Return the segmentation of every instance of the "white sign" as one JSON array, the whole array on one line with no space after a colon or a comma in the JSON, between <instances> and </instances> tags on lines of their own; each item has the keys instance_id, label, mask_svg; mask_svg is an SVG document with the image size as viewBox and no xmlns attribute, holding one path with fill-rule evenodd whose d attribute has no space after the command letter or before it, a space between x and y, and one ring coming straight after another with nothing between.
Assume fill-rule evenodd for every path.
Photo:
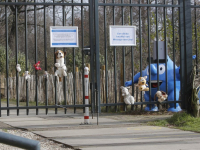
<instances>
[{"instance_id":1,"label":"white sign","mask_svg":"<svg viewBox=\"0 0 200 150\"><path fill-rule=\"evenodd\" d=\"M134 26L114 26L116 25L112 26L110 24L110 46L136 46L136 27Z\"/></svg>"},{"instance_id":2,"label":"white sign","mask_svg":"<svg viewBox=\"0 0 200 150\"><path fill-rule=\"evenodd\" d=\"M76 26L50 26L50 47L77 47L79 46L78 39L78 27Z\"/></svg>"}]
</instances>

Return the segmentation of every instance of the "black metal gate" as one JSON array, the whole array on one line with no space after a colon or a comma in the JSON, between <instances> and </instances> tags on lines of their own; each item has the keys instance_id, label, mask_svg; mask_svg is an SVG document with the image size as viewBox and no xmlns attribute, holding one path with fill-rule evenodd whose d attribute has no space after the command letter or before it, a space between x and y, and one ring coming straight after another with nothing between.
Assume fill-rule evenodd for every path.
<instances>
[{"instance_id":1,"label":"black metal gate","mask_svg":"<svg viewBox=\"0 0 200 150\"><path fill-rule=\"evenodd\" d=\"M2 110L7 110L7 116L12 109L17 110L17 116L21 109L25 109L28 116L30 109L36 109L36 115L39 114L39 109L44 109L47 115L50 108L54 108L56 114L58 108L63 107L66 114L68 108L74 108L74 114L78 108L91 107L91 113L103 111L104 109L109 112L109 108L115 111L129 109L124 103L121 94L120 86L125 85L126 81L133 79L135 74L140 72L140 76L143 76L142 71L147 67L151 68L153 52L153 48L152 44L156 41L156 49L158 49L158 41L164 41L165 55L165 61L161 63L167 63L168 59L168 55L174 63L172 67L173 81L173 86L176 90L176 65L180 66L180 90L178 91L174 90L173 94L176 99L169 99L163 103L168 104L176 109L176 103L180 103L182 109L187 109L187 100L189 99L191 90L192 90L190 77L192 70L192 33L192 28L197 27L198 22L195 18L195 26L193 27L191 23L191 17L193 14L191 7L198 8L196 4L193 7L190 0L156 0L152 1L148 0L52 0L5 0L0 2L0 14L1 18L0 23L1 31L0 51L2 60L1 62L1 73L5 78L5 98L0 96L1 105L0 114ZM69 80L70 76L64 77L62 83L63 97L63 101L58 101L58 83L56 79L53 75L55 71L54 65L55 61L54 53L58 48L50 48L49 37L49 26L78 26L79 30L79 48L62 48L67 54L66 63L69 73L70 71L73 79ZM133 25L137 27L137 46L127 46L113 47L109 45L109 25ZM144 105L149 106L149 111L151 111L153 106L159 102L150 100L146 101L142 92L138 92L132 81L132 94L137 101L129 108L132 110L139 107L142 111ZM86 63L90 63L90 104L85 106L84 97L84 67ZM30 81L24 80L24 91L19 91L19 84L24 71L29 71L33 76L33 86ZM51 75L52 74L52 83L51 85L49 79L44 77L43 72L35 70L32 64L36 63L41 60L41 67ZM166 71L165 76L166 81L165 90L167 94L169 87L168 81L169 77ZM195 36L196 45L195 54L197 55L196 64L198 64L198 49L197 36ZM16 71L16 64L21 64L22 72L20 73ZM10 97L11 93L11 89L14 84L15 89L14 98ZM77 79L76 70L82 72L80 80ZM40 98L40 86L44 87L43 94ZM154 63L159 67L160 60L158 58ZM26 93L24 97L20 97L19 92ZM30 87L35 91L31 93L34 97L32 100ZM69 97L70 89L73 88L73 93ZM54 93L52 102L51 97L48 93ZM81 86L81 94L77 96L78 91ZM8 81L11 76L13 80L12 84ZM151 85L151 75L149 75L149 85ZM148 96L152 98L151 88ZM180 91L180 98L176 97ZM76 100L81 97L82 102ZM157 75L157 80L159 83L159 75ZM50 85L54 86L50 90ZM158 85L157 90L161 90ZM158 57L159 52L155 53ZM39 76L44 78L40 80Z\"/></svg>"}]
</instances>

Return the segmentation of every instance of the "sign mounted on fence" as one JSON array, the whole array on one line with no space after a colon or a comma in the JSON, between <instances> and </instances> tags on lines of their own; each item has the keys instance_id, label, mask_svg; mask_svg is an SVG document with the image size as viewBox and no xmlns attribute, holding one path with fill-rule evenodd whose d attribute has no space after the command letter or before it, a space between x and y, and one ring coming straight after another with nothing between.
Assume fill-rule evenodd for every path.
<instances>
[{"instance_id":1,"label":"sign mounted on fence","mask_svg":"<svg viewBox=\"0 0 200 150\"><path fill-rule=\"evenodd\" d=\"M50 26L50 47L78 47L79 43L78 42L78 27L76 26Z\"/></svg>"},{"instance_id":2,"label":"sign mounted on fence","mask_svg":"<svg viewBox=\"0 0 200 150\"><path fill-rule=\"evenodd\" d=\"M134 26L120 26L110 25L110 46L136 46L136 27Z\"/></svg>"}]
</instances>

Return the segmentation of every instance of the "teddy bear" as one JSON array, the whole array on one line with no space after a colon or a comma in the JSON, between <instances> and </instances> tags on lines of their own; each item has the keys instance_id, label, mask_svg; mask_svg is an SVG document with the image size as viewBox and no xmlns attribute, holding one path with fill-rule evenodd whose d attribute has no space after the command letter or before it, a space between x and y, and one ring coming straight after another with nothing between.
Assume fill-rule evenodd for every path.
<instances>
[{"instance_id":1,"label":"teddy bear","mask_svg":"<svg viewBox=\"0 0 200 150\"><path fill-rule=\"evenodd\" d=\"M40 61L38 61L35 65L34 63L35 70L42 70L40 67Z\"/></svg>"},{"instance_id":2,"label":"teddy bear","mask_svg":"<svg viewBox=\"0 0 200 150\"><path fill-rule=\"evenodd\" d=\"M138 82L139 83L135 86L138 86L138 89L141 91L149 91L149 88L147 87L148 85L146 83L147 76L143 76L145 77L139 77Z\"/></svg>"},{"instance_id":3,"label":"teddy bear","mask_svg":"<svg viewBox=\"0 0 200 150\"><path fill-rule=\"evenodd\" d=\"M166 100L168 96L164 91L157 91L155 95L154 96L154 102L156 99L157 96L158 98L158 102L162 103L162 102Z\"/></svg>"}]
</instances>

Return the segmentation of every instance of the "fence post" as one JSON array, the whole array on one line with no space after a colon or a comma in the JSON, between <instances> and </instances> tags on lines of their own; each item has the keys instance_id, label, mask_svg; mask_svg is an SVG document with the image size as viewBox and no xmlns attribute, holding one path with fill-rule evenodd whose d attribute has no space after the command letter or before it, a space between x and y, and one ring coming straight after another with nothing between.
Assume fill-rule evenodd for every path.
<instances>
[{"instance_id":1,"label":"fence post","mask_svg":"<svg viewBox=\"0 0 200 150\"><path fill-rule=\"evenodd\" d=\"M88 63L87 62L86 67L88 67L90 73L90 64ZM89 80L88 84L89 82L89 90L90 88L90 79L91 77L90 74L88 80ZM91 98L89 95L89 104L91 102ZM90 95L90 89L88 92L89 94Z\"/></svg>"},{"instance_id":2,"label":"fence post","mask_svg":"<svg viewBox=\"0 0 200 150\"><path fill-rule=\"evenodd\" d=\"M181 98L185 97L184 102L184 106L182 107L188 111L189 111L189 103L191 102L192 86L192 82L191 78L192 68L192 34L191 17L191 12L190 1L192 0L183 0L183 17L184 35L184 68L183 72L184 71L182 75L185 76L184 80L182 81L184 85L183 86L185 90L182 94L186 94L181 96L183 97Z\"/></svg>"},{"instance_id":3,"label":"fence post","mask_svg":"<svg viewBox=\"0 0 200 150\"><path fill-rule=\"evenodd\" d=\"M89 89L88 90L89 82L89 69L90 68L86 67L84 69L84 75L85 89L85 104L88 105L89 103L89 91L88 93ZM84 120L84 124L89 124L89 107L85 107Z\"/></svg>"}]
</instances>

